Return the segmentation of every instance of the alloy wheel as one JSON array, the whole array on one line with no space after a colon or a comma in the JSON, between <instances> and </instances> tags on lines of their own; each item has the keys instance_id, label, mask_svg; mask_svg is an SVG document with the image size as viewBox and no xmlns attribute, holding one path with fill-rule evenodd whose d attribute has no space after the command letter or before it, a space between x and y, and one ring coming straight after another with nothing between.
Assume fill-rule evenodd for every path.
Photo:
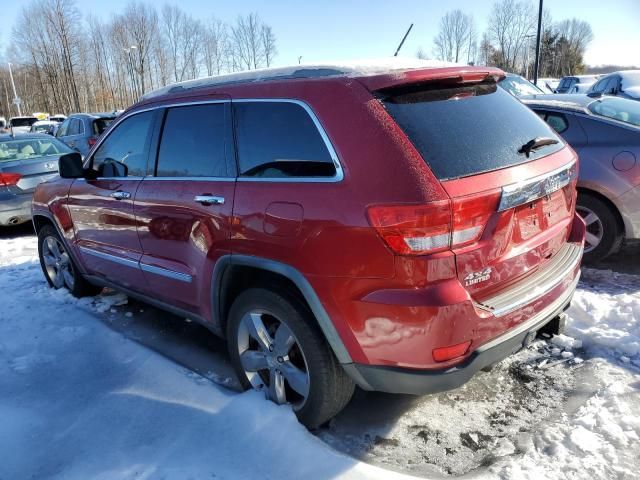
<instances>
[{"instance_id":1,"label":"alloy wheel","mask_svg":"<svg viewBox=\"0 0 640 480\"><path fill-rule=\"evenodd\" d=\"M576 211L583 219L586 225L585 243L584 252L588 253L594 250L602 241L604 234L604 229L602 221L594 211L584 206L578 205L576 207Z\"/></svg>"},{"instance_id":2,"label":"alloy wheel","mask_svg":"<svg viewBox=\"0 0 640 480\"><path fill-rule=\"evenodd\" d=\"M264 390L267 397L276 403L281 404L289 403L296 409L302 408L309 394L310 380L308 365L297 339L286 323L267 312L254 310L247 313L243 316L238 329L237 342L241 365L246 375L253 388Z\"/></svg>"},{"instance_id":3,"label":"alloy wheel","mask_svg":"<svg viewBox=\"0 0 640 480\"><path fill-rule=\"evenodd\" d=\"M61 241L53 236L47 236L42 243L42 252L43 260L48 276L55 288L61 288L65 286L70 290L74 290L75 278L71 260Z\"/></svg>"}]
</instances>

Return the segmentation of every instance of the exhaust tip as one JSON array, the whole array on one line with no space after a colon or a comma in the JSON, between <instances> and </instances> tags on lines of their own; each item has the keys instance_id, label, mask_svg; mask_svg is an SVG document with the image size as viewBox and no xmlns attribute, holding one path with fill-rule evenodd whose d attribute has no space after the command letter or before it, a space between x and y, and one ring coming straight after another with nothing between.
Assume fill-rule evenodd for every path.
<instances>
[{"instance_id":1,"label":"exhaust tip","mask_svg":"<svg viewBox=\"0 0 640 480\"><path fill-rule=\"evenodd\" d=\"M7 223L10 225L16 225L20 223L20 218L18 217L11 217L8 221Z\"/></svg>"}]
</instances>

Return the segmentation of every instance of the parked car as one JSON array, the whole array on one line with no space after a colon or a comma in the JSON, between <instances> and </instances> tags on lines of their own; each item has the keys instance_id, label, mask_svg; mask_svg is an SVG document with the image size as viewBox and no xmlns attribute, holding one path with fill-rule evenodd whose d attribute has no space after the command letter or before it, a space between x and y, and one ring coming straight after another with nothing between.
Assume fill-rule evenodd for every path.
<instances>
[{"instance_id":1,"label":"parked car","mask_svg":"<svg viewBox=\"0 0 640 480\"><path fill-rule=\"evenodd\" d=\"M50 121L56 122L60 124L66 120L67 117L65 115L59 114L55 114L57 115L51 115L49 118Z\"/></svg>"},{"instance_id":2,"label":"parked car","mask_svg":"<svg viewBox=\"0 0 640 480\"><path fill-rule=\"evenodd\" d=\"M573 76L566 76L561 79L559 84L556 89L556 93L562 94L569 93L573 93L572 88L578 84L591 84L597 81L598 77L597 75L575 75Z\"/></svg>"},{"instance_id":3,"label":"parked car","mask_svg":"<svg viewBox=\"0 0 640 480\"><path fill-rule=\"evenodd\" d=\"M42 134L20 134L8 135L0 135L0 226L14 225L31 221L31 201L36 185L57 176L58 168L58 160L61 155L72 152L70 149L50 135Z\"/></svg>"},{"instance_id":4,"label":"parked car","mask_svg":"<svg viewBox=\"0 0 640 480\"><path fill-rule=\"evenodd\" d=\"M545 93L544 91L523 77L515 74L507 73L504 79L499 82L499 86L503 88L514 96L518 97L524 95L532 95Z\"/></svg>"},{"instance_id":5,"label":"parked car","mask_svg":"<svg viewBox=\"0 0 640 480\"><path fill-rule=\"evenodd\" d=\"M109 286L199 322L227 339L231 360L244 387L261 389L276 403L289 403L305 426L320 425L345 407L357 383L362 389L421 395L459 387L479 370L492 365L531 342L539 332L558 333L578 280L585 224L575 213L577 156L536 114L495 84L504 74L495 68L458 66L400 69L386 65L350 67L325 65L262 70L182 83L153 92L118 117L83 163L77 153L60 158L61 179L40 185L32 202L41 263L48 284L79 296Z\"/></svg>"},{"instance_id":6,"label":"parked car","mask_svg":"<svg viewBox=\"0 0 640 480\"><path fill-rule=\"evenodd\" d=\"M577 210L586 222L585 261L593 262L602 259L618 250L624 239L640 239L640 164L637 160L640 156L640 104L634 101L613 97L591 98L585 95L544 95L522 100L537 113L575 149L581 158L578 186Z\"/></svg>"},{"instance_id":7,"label":"parked car","mask_svg":"<svg viewBox=\"0 0 640 480\"><path fill-rule=\"evenodd\" d=\"M612 95L634 100L640 100L640 70L629 70L611 73L600 78L586 93L593 96L598 95Z\"/></svg>"},{"instance_id":8,"label":"parked car","mask_svg":"<svg viewBox=\"0 0 640 480\"><path fill-rule=\"evenodd\" d=\"M571 87L570 91L566 93L573 94L586 94L591 88L594 84L595 83L578 83Z\"/></svg>"},{"instance_id":9,"label":"parked car","mask_svg":"<svg viewBox=\"0 0 640 480\"><path fill-rule=\"evenodd\" d=\"M87 114L83 113L81 114L72 114L60 125L56 133L56 137L70 147L83 155L87 155L89 151L97 141L100 136L117 116L112 113L99 113Z\"/></svg>"},{"instance_id":10,"label":"parked car","mask_svg":"<svg viewBox=\"0 0 640 480\"><path fill-rule=\"evenodd\" d=\"M541 89L546 93L556 93L556 90L560 83L560 80L555 78L538 78L536 86Z\"/></svg>"},{"instance_id":11,"label":"parked car","mask_svg":"<svg viewBox=\"0 0 640 480\"><path fill-rule=\"evenodd\" d=\"M30 133L45 133L50 135L54 135L59 125L57 122L47 121L37 121L31 126Z\"/></svg>"},{"instance_id":12,"label":"parked car","mask_svg":"<svg viewBox=\"0 0 640 480\"><path fill-rule=\"evenodd\" d=\"M0 134L5 133L7 130L7 122L5 118L6 117L0 117Z\"/></svg>"},{"instance_id":13,"label":"parked car","mask_svg":"<svg viewBox=\"0 0 640 480\"><path fill-rule=\"evenodd\" d=\"M30 132L31 127L34 123L38 121L37 117L31 116L22 116L20 117L14 117L10 118L9 123L9 128L15 133L26 133Z\"/></svg>"}]
</instances>

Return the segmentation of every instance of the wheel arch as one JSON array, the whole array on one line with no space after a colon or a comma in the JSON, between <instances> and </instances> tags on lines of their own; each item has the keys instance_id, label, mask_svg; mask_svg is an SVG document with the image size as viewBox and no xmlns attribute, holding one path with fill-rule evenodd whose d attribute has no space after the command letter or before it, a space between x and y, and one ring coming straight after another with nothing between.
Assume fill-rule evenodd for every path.
<instances>
[{"instance_id":1,"label":"wheel arch","mask_svg":"<svg viewBox=\"0 0 640 480\"><path fill-rule=\"evenodd\" d=\"M614 215L623 235L625 237L628 230L623 217L619 209L616 204L605 195L595 190L582 186L578 186L577 190L579 194L588 195L592 196L600 200L608 206L611 210Z\"/></svg>"},{"instance_id":2,"label":"wheel arch","mask_svg":"<svg viewBox=\"0 0 640 480\"><path fill-rule=\"evenodd\" d=\"M318 323L329 345L340 363L352 363L351 358L331 320L311 285L301 272L289 265L272 260L254 256L236 255L226 255L218 260L214 268L211 297L213 322L217 331L224 336L226 329L226 322L229 310L234 300L240 293L248 288L259 286L268 287L278 286L297 296L309 309Z\"/></svg>"}]
</instances>

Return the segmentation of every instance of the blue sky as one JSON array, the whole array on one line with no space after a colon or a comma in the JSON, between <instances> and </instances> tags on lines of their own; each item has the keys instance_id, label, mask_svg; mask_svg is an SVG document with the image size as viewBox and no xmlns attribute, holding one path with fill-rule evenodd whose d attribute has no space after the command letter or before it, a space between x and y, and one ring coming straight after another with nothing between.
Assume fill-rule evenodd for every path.
<instances>
[{"instance_id":1,"label":"blue sky","mask_svg":"<svg viewBox=\"0 0 640 480\"><path fill-rule=\"evenodd\" d=\"M393 1L373 0L341 0L305 1L271 0L267 1L251 0L224 1L220 0L179 0L178 4L187 11L203 19L213 14L224 21L233 21L237 15L256 12L272 26L276 35L279 54L275 63L281 65L296 63L299 55L306 62L355 59L387 56L392 54L409 24L413 22L414 27L401 52L405 56L414 56L420 45L428 54L432 53L432 42L440 19L447 11L458 8L473 15L480 30L484 30L493 2L489 0L397 0ZM595 38L586 54L586 62L592 65L609 64L640 65L640 0L544 0L555 21L576 16L591 23ZM8 44L14 19L24 0L15 0L3 3L1 8L0 35L3 50ZM82 0L77 6L105 18L122 9L129 0ZM160 5L164 2L153 2Z\"/></svg>"}]
</instances>

